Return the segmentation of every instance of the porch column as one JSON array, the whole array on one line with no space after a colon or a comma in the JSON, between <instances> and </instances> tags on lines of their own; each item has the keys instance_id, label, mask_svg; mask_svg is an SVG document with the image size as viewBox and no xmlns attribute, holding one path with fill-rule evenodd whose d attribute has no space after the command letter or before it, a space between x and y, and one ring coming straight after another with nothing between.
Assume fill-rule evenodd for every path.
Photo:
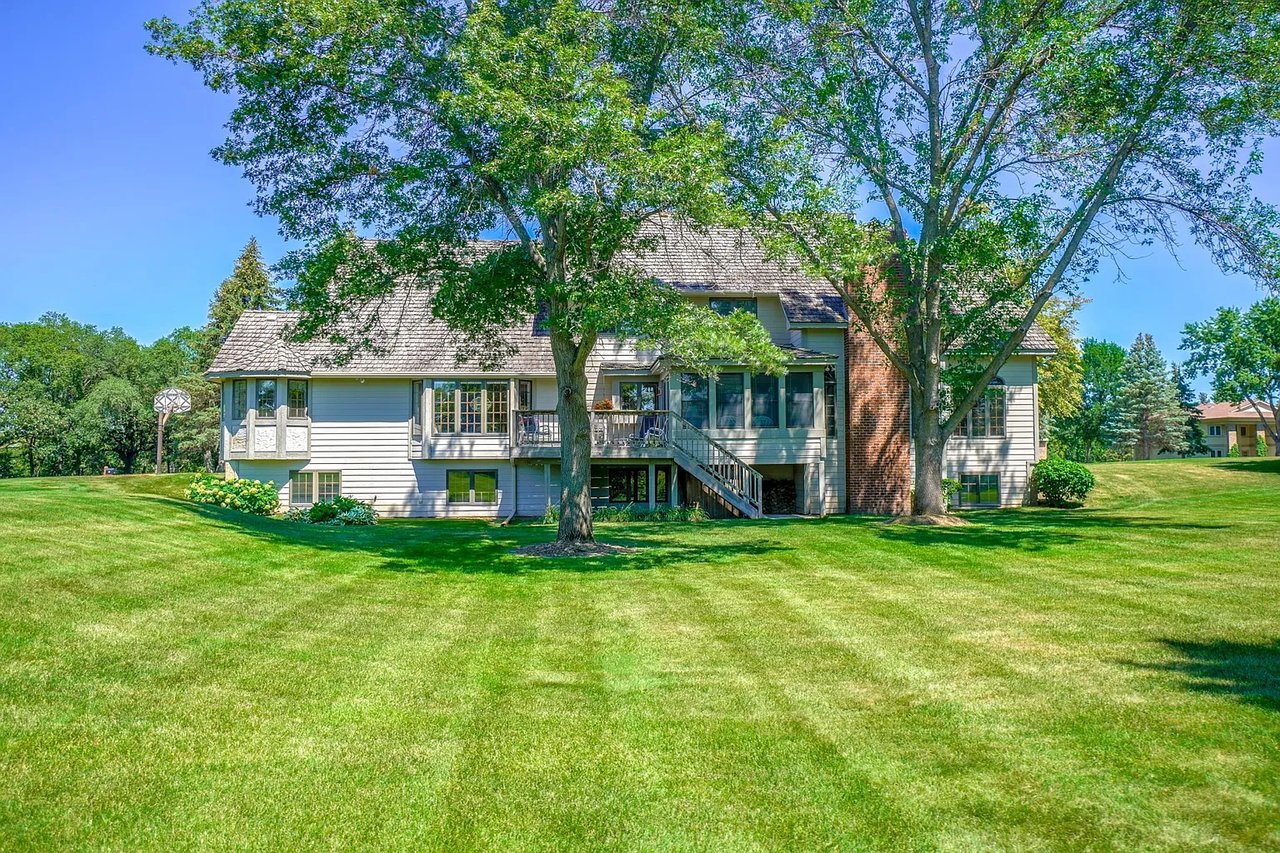
<instances>
[{"instance_id":1,"label":"porch column","mask_svg":"<svg viewBox=\"0 0 1280 853\"><path fill-rule=\"evenodd\" d=\"M656 477L655 464L650 462L647 467L648 486L647 490L648 504L648 510L653 511L656 507Z\"/></svg>"}]
</instances>

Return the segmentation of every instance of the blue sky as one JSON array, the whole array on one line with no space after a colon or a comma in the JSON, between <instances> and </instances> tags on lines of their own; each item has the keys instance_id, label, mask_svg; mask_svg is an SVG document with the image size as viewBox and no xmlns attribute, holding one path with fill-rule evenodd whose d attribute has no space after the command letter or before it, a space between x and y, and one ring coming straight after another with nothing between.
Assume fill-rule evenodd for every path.
<instances>
[{"instance_id":1,"label":"blue sky","mask_svg":"<svg viewBox=\"0 0 1280 853\"><path fill-rule=\"evenodd\" d=\"M236 171L213 161L208 152L221 141L231 100L204 89L194 71L145 55L143 21L158 15L185 16L189 0L114 0L110 2L10 3L0 14L0 220L0 322L31 320L48 311L64 312L75 319L106 327L117 325L146 343L178 326L203 324L210 296L250 236L257 236L269 263L278 259L286 249L272 221L257 217L250 208L252 188ZM1125 280L1118 282L1112 266L1086 288L1092 301L1081 313L1082 334L1129 344L1139 332L1151 332L1167 355L1175 358L1182 325L1208 316L1220 304L1248 305L1262 296L1251 280L1221 275L1205 252L1189 244L1176 261L1161 247L1134 247L1119 268ZM1273 141L1261 190L1268 200L1280 203L1280 142Z\"/></svg>"}]
</instances>

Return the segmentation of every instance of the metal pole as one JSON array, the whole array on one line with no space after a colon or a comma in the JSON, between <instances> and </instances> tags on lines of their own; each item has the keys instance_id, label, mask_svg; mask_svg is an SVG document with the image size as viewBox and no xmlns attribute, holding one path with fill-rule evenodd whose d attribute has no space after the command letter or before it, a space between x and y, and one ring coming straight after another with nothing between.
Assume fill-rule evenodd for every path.
<instances>
[{"instance_id":1,"label":"metal pole","mask_svg":"<svg viewBox=\"0 0 1280 853\"><path fill-rule=\"evenodd\" d=\"M159 412L156 451L156 460L155 473L158 475L162 473L164 428L169 413L167 410Z\"/></svg>"}]
</instances>

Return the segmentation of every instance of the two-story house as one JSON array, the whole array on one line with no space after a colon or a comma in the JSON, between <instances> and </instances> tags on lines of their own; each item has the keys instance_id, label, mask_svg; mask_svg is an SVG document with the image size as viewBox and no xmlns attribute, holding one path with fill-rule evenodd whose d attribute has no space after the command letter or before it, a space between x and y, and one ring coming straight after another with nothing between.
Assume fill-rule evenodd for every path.
<instances>
[{"instance_id":1,"label":"two-story house","mask_svg":"<svg viewBox=\"0 0 1280 853\"><path fill-rule=\"evenodd\" d=\"M906 384L865 335L849 327L844 306L829 286L765 255L751 236L733 229L663 228L658 248L636 261L646 272L717 312L751 311L791 358L785 376L760 375L727 363L713 379L685 373L627 340L603 335L588 364L593 436L592 499L596 505L655 506L698 501L714 514L753 517L766 513L899 513L909 507L911 458ZM467 355L466 342L431 316L431 288L407 286L370 309L380 330L376 346L339 365L326 342L290 343L285 334L296 314L248 311L238 321L207 374L222 386L223 455L229 475L275 482L286 506L304 505L340 494L372 501L383 515L425 517L538 516L559 500L559 436L554 369L548 338L533 324L507 332L501 369L484 369ZM1037 460L1036 359L1053 351L1049 338L1037 327L948 446L948 475L962 481L960 500L967 505L1006 505L1023 501L1030 466Z\"/></svg>"}]
</instances>

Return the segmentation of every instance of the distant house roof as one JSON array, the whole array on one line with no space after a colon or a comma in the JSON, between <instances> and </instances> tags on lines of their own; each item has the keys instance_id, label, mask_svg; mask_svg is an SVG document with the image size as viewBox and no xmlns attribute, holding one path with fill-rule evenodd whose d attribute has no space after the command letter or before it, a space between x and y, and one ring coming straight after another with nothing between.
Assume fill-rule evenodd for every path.
<instances>
[{"instance_id":1,"label":"distant house roof","mask_svg":"<svg viewBox=\"0 0 1280 853\"><path fill-rule=\"evenodd\" d=\"M1261 419L1251 403L1245 401L1240 403L1219 402L1204 404L1198 407L1201 420L1237 420L1256 421ZM1270 405L1260 401L1258 407L1267 418L1271 418L1275 415Z\"/></svg>"},{"instance_id":2,"label":"distant house roof","mask_svg":"<svg viewBox=\"0 0 1280 853\"><path fill-rule=\"evenodd\" d=\"M422 282L406 280L395 291L352 312L337 331L348 340L344 347L323 336L307 342L289 342L287 332L300 316L290 311L247 311L240 317L207 372L213 377L239 374L400 375L498 373L504 375L554 375L549 337L535 330L534 319L501 333L497 348L502 353L501 370L491 369L467 337L450 329L431 312L432 287ZM683 292L734 295L777 295L790 327L822 326L843 327L847 322L845 305L828 283L807 275L795 264L769 258L750 232L729 228L698 228L667 217L650 224L644 235L655 242L653 250L626 259L647 274ZM1045 354L1057 351L1051 339L1039 326L1033 326L1019 351L1026 354ZM784 346L796 360L830 358L826 354ZM485 240L472 245L478 251L494 251L503 242ZM598 345L600 363L616 363L619 359ZM355 341L367 341L367 346L351 346Z\"/></svg>"}]
</instances>

